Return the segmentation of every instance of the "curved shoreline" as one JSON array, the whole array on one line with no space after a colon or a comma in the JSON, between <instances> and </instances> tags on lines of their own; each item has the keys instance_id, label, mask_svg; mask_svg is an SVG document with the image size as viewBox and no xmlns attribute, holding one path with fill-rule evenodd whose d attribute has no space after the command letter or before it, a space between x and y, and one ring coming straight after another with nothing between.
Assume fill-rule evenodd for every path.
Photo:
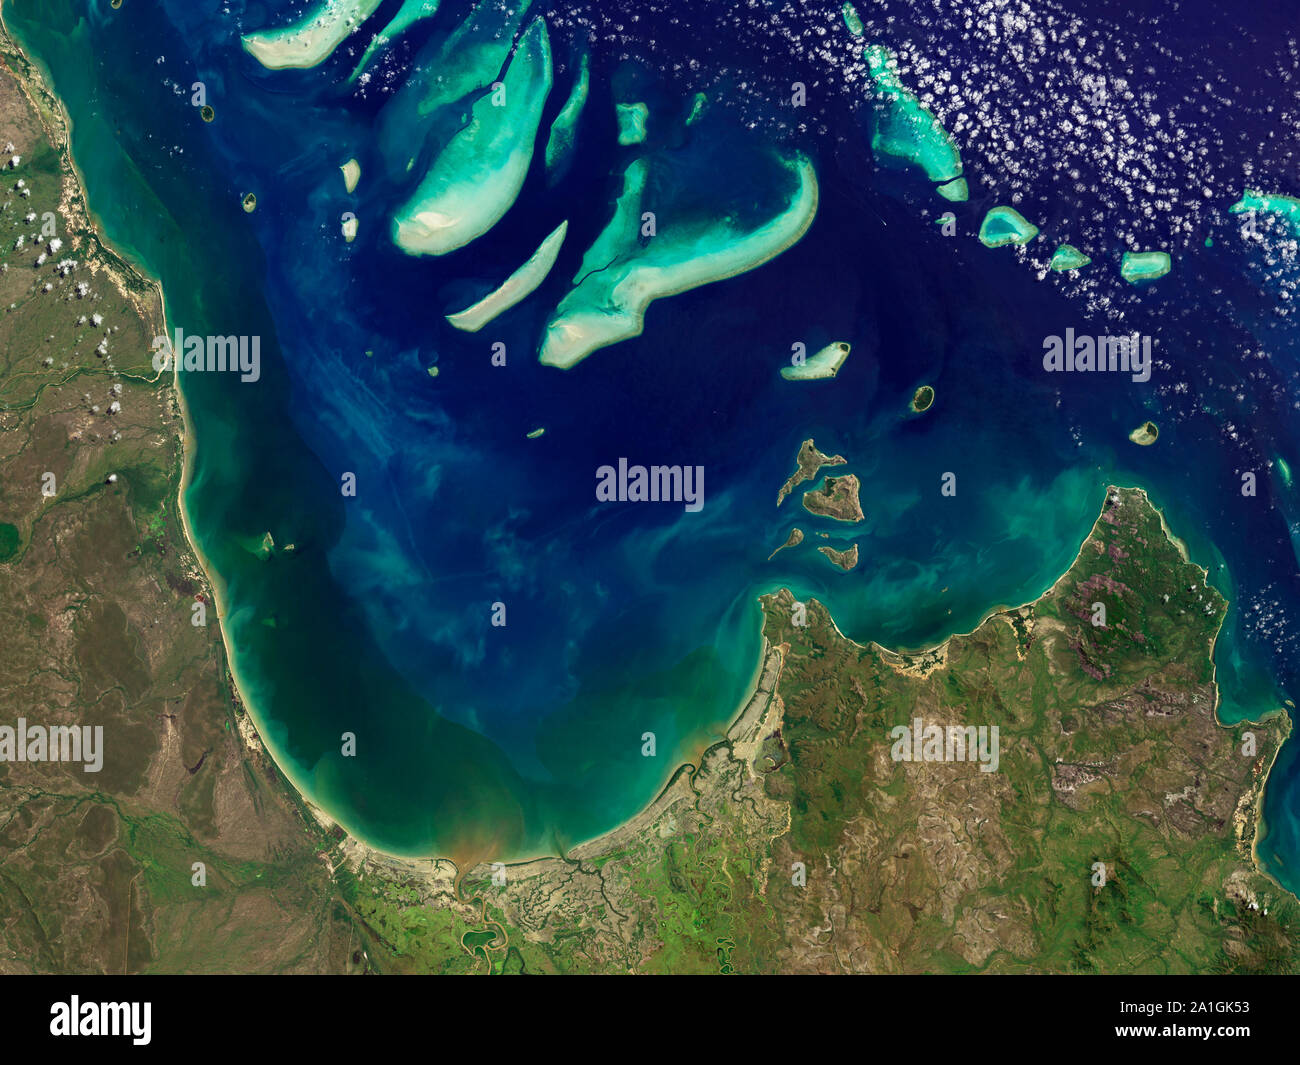
<instances>
[{"instance_id":1,"label":"curved shoreline","mask_svg":"<svg viewBox=\"0 0 1300 1065\"><path fill-rule=\"evenodd\" d=\"M1066 568L1042 593L1016 606L997 606L988 611L974 627L963 633L953 633L929 647L913 649L892 649L872 640L862 644L845 635L826 606L827 619L839 637L851 645L865 650L873 649L885 656L900 658L942 654L941 663L946 661L946 650L951 640L970 637L995 617L1030 606L1050 594L1074 569L1106 512L1104 506L1084 537L1074 558ZM1290 715L1284 706L1278 706L1252 717L1244 718L1234 724L1248 723L1260 725L1279 715L1287 725L1268 765L1262 771L1259 789L1253 804L1255 829L1250 845L1250 856L1255 869L1283 891L1300 898L1266 867L1257 848L1268 831L1264 812L1264 799L1273 767L1293 730ZM1206 587L1216 591L1210 583L1208 568L1192 561L1186 543L1171 531L1163 510L1154 504L1145 488L1134 485L1126 486L1106 485L1106 496L1113 489L1137 492L1157 516L1163 533L1185 561L1200 571ZM1214 724L1220 729L1231 730L1234 726L1223 722L1218 712L1223 700L1217 678L1216 647L1228 614L1226 610L1209 642L1208 657L1211 669L1210 681L1215 699L1211 712ZM1218 592L1227 604L1227 598Z\"/></svg>"},{"instance_id":2,"label":"curved shoreline","mask_svg":"<svg viewBox=\"0 0 1300 1065\"><path fill-rule=\"evenodd\" d=\"M235 715L241 741L252 755L264 749L293 790L293 796L322 828L339 827L363 854L377 856L389 863L409 865L450 863L457 871L457 879L474 866L447 855L403 853L378 845L321 804L303 782L299 768L270 738L271 732L249 693L254 689L240 673L239 661L224 620L229 608L226 583L198 540L185 500L194 475L197 434L175 360L169 385L181 416L181 474L175 497L185 539L209 587L234 699L244 712ZM159 319L163 334L171 335L163 283L141 263L116 251L104 232L103 224L90 209L85 177L76 162L72 146L72 121L61 99L53 92L50 72L26 51L4 21L0 7L0 34L31 67L35 85L29 85L23 72L11 70L26 95L35 88L57 107L54 142L63 144L85 213L79 223L124 279L137 281L156 303L156 307L144 304L134 292L131 299L144 321ZM667 771L655 796L627 820L586 840L579 841L565 850L588 846L640 819L657 804L684 770L694 771L693 763L684 759ZM767 660L761 654L744 697L727 718L729 729L752 699ZM510 867L561 856L558 852L545 852L508 860ZM160 370L149 380L158 381L170 371ZM703 752L724 741L725 737L704 745Z\"/></svg>"},{"instance_id":3,"label":"curved shoreline","mask_svg":"<svg viewBox=\"0 0 1300 1065\"><path fill-rule=\"evenodd\" d=\"M181 476L175 497L185 539L209 587L235 699L244 712L242 720L236 715L242 742L255 754L258 750L243 727L245 722L293 788L297 798L313 812L324 813L292 769L292 759L281 759L267 737L269 730L264 726L254 703L244 694L250 687L242 680L227 628L221 622L226 610L226 584L203 550L197 538L184 500L192 479L197 436L174 359L169 386L181 416ZM6 23L0 5L0 36L32 68L30 73L11 69L11 73L29 99L34 87L57 107L51 141L63 145L85 214L79 218L74 205L68 205L68 211L111 264L127 280L135 280L157 301L156 309L140 301L139 294L128 290L128 297L146 323L160 317L164 335L171 335L162 280L152 275L143 264L118 253L105 234L102 223L90 207L85 177L77 163L72 144L72 120L61 98L52 89L53 78L43 64L32 57ZM388 855L363 837L340 823L347 834L368 848ZM160 370L148 381L159 381L168 371ZM340 822L326 814L331 824ZM36 106L37 115L43 118L41 108Z\"/></svg>"},{"instance_id":4,"label":"curved shoreline","mask_svg":"<svg viewBox=\"0 0 1300 1065\"><path fill-rule=\"evenodd\" d=\"M173 364L171 384L181 416L181 473L176 498L185 538L210 587L235 699L244 710L243 718L305 807L322 824L339 825L357 848L405 865L450 862L457 871L457 882L473 865L464 869L452 858L404 855L378 847L323 809L302 784L291 758L278 758L254 704L245 694L251 688L242 680L228 630L220 623L227 607L227 586L198 542L184 498L192 482L197 438L178 368ZM22 48L6 24L0 8L0 31L9 45L31 66L31 72L10 71L27 95L35 88L56 107L51 116L59 136L51 139L63 145L73 181L80 194L80 209L74 201L66 208L84 224L86 234L115 270L119 270L127 281L137 281L158 302L156 310L140 301L140 292L128 291L145 322L160 314L164 332L169 332L165 292L160 278L153 277L144 266L118 253L104 235L102 225L91 210L84 175L78 166L72 144L72 121L63 102L53 91L49 71ZM667 772L663 786L638 812L615 827L565 849L568 854L593 853L606 841L651 819L684 774L693 781L703 757L694 762L684 761ZM729 743L756 703L770 669L776 668L773 691L785 658L764 639L747 693L728 719L722 738L704 746L702 754ZM1285 737L1263 771L1254 804L1255 832L1250 847L1251 860L1259 873L1288 891L1261 862L1258 847L1267 830L1263 812L1264 794ZM997 606L989 610L970 632L952 634L923 651L893 650L873 641L861 645L845 636L827 609L827 616L838 635L855 646L871 646L891 656L943 651L954 637L969 636L992 618L1016 607ZM1208 645L1215 697L1214 720L1220 728L1228 728L1217 715L1222 701L1213 654L1224 623L1222 619ZM1144 488L1135 488L1159 517L1163 531L1185 559L1189 557L1185 544L1171 533L1162 510L1153 504ZM1105 512L1103 508L1082 542L1074 560L1031 604L1051 592L1070 572ZM528 858L513 859L505 864L513 868L558 855L546 853ZM1260 722L1279 713L1290 719L1284 708L1278 707L1250 720ZM256 754L255 742L240 725L241 740ZM1208 568L1197 566L1208 584ZM810 217L800 232L799 238L811 223ZM165 371L159 371L153 381L160 381Z\"/></svg>"}]
</instances>

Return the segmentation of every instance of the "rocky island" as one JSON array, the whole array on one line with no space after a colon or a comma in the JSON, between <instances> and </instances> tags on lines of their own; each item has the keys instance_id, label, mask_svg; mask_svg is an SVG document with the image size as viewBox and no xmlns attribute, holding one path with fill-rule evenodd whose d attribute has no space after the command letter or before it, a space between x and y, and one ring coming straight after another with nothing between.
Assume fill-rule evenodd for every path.
<instances>
[{"instance_id":1,"label":"rocky island","mask_svg":"<svg viewBox=\"0 0 1300 1065\"><path fill-rule=\"evenodd\" d=\"M847 460L842 455L826 456L815 447L813 438L809 438L802 443L796 458L797 469L784 484L778 493L777 506L779 507L792 490L805 481L810 481L815 478L822 467L845 464Z\"/></svg>"},{"instance_id":2,"label":"rocky island","mask_svg":"<svg viewBox=\"0 0 1300 1065\"><path fill-rule=\"evenodd\" d=\"M841 477L826 477L820 487L806 492L802 498L803 507L811 514L849 523L861 522L863 515L859 500L860 482L854 474L848 474Z\"/></svg>"},{"instance_id":3,"label":"rocky island","mask_svg":"<svg viewBox=\"0 0 1300 1065\"><path fill-rule=\"evenodd\" d=\"M856 567L859 555L857 545L853 544L847 550L837 550L828 546L821 546L817 548L832 564L847 572Z\"/></svg>"}]
</instances>

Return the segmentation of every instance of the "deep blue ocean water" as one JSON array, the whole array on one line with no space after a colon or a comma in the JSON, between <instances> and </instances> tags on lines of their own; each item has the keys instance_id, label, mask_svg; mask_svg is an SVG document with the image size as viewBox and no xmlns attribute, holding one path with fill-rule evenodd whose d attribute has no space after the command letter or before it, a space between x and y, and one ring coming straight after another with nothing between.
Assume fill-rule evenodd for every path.
<instances>
[{"instance_id":1,"label":"deep blue ocean water","mask_svg":"<svg viewBox=\"0 0 1300 1065\"><path fill-rule=\"evenodd\" d=\"M1295 324L1280 314L1295 268L1244 245L1222 198L1177 231L1165 218L1106 216L1086 246L1107 283L1081 292L973 239L985 209L1007 200L1005 180L965 150L972 202L955 206L956 237L933 224L947 206L913 174L879 167L870 154L867 108L791 29L822 27L853 48L834 5L809 5L766 23L757 8L723 44L711 29L728 5L565 8L548 14L558 71L539 139L567 94L579 42L592 49L592 91L568 176L549 188L538 151L520 199L492 232L445 259L411 259L390 242L388 220L414 181L391 162L417 151L381 133L387 93L342 84L374 31L367 27L316 70L267 72L239 47L239 33L286 21L292 6L227 0L5 0L5 21L48 72L73 121L73 150L109 239L164 284L170 325L191 334L260 335L264 369L256 384L211 374L181 375L195 437L193 476L185 502L200 547L224 588L226 629L242 693L280 763L303 791L359 836L392 852L509 858L567 846L615 826L650 800L675 768L721 734L750 685L760 652L759 594L784 586L826 602L846 635L914 648L974 627L990 609L1036 598L1072 561L1110 483L1143 485L1233 606L1215 652L1225 720L1273 708L1295 691L1298 501L1270 463L1280 456L1298 470ZM537 365L536 342L639 149L617 147L611 94L631 83L651 108L651 151L670 152L683 178L658 213L770 210L775 198L767 152L801 150L816 162L822 195L817 218L802 242L759 270L654 303L642 337L599 351L569 372ZM1221 66L1238 87L1204 122L1224 125L1214 167L1275 191L1300 195L1294 160L1260 151L1295 85L1278 79L1295 26L1262 7L1243 28L1205 12L1216 35L1190 33L1186 5L1166 44L1187 60L1146 78L1181 98ZM1052 377L1041 370L1042 338L1069 328L1107 333L1114 318L1157 337L1160 363L1149 385L1106 374ZM807 436L862 478L865 523L849 532L773 502ZM706 506L596 503L595 467L619 460L704 466ZM543 288L478 334L459 334L442 319L494 287L565 217L571 233ZM1300 885L1300 767L1288 742L1269 782L1261 856L1288 886ZM1057 240L1096 206L1054 167L1044 167L1017 207ZM1174 254L1175 270L1158 284L1133 289L1113 280L1126 226ZM835 381L793 384L778 375L796 341L812 351L836 339L854 348ZM394 83L464 12L451 1L382 59ZM862 562L843 575L814 550L853 540ZM957 22L925 28L960 66L964 39ZM695 90L710 95L708 117L688 136L680 120ZM814 88L806 115L788 107L788 84L801 76ZM1139 449L1126 434L1147 418L1161 426L1157 445ZM912 417L907 403L921 382L938 391L932 411ZM263 560L249 550L266 532L296 550ZM348 196L337 168L351 156L362 162L361 185ZM810 535L803 547L765 561L796 523ZM190 100L198 80L218 114L207 126ZM1240 496L1244 470L1259 471L1258 496ZM360 220L355 244L339 235L345 211ZM357 735L357 757L339 756L343 732ZM643 732L657 734L657 757L641 756ZM957 474L956 496L939 494L944 472ZM340 495L343 474L356 474L356 498ZM490 364L494 342L506 344L507 366ZM507 625L490 625L495 602L506 603Z\"/></svg>"}]
</instances>

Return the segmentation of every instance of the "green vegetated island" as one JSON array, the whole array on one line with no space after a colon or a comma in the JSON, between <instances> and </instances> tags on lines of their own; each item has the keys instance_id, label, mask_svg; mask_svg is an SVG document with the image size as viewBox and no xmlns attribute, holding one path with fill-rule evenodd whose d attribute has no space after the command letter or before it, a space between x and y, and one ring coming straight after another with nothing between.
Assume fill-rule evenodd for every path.
<instances>
[{"instance_id":1,"label":"green vegetated island","mask_svg":"<svg viewBox=\"0 0 1300 1065\"><path fill-rule=\"evenodd\" d=\"M842 465L847 461L842 455L828 456L820 452L816 447L813 439L809 438L802 443L796 456L796 470L787 480L778 492L777 503L778 508L794 488L803 483L814 479L823 467Z\"/></svg>"},{"instance_id":2,"label":"green vegetated island","mask_svg":"<svg viewBox=\"0 0 1300 1065\"><path fill-rule=\"evenodd\" d=\"M1160 516L1140 489L1111 488L1074 564L1043 596L926 651L902 653L845 639L817 601L797 602L787 590L763 596L765 658L757 688L726 736L678 774L651 807L617 831L555 857L509 866L504 886L493 885L488 864L469 870L457 888L450 862L394 863L347 841L338 848L343 891L392 966L422 971L571 972L1280 972L1294 969L1300 905L1254 866L1252 850L1264 780L1290 724L1281 712L1255 724L1219 725L1211 653L1226 604L1167 534ZM970 738L998 726L997 762L939 760L945 740L920 742L929 728ZM916 742L900 743L898 730L921 726ZM1106 605L1106 625L1094 626L1097 602Z\"/></svg>"},{"instance_id":3,"label":"green vegetated island","mask_svg":"<svg viewBox=\"0 0 1300 1065\"><path fill-rule=\"evenodd\" d=\"M856 475L848 474L840 477L825 477L821 484L802 493L801 503L808 515L830 519L849 524L856 524L864 518L860 503L860 483ZM823 467L845 465L846 459L841 455L827 456L818 450L810 437L802 443L796 456L796 469L779 490L777 500L778 508L799 484L815 480ZM859 560L858 544L852 544L841 549L821 545L816 549L832 564L846 572L855 568ZM794 528L785 541L768 558L768 562L782 551L799 546L806 539L802 530Z\"/></svg>"},{"instance_id":4,"label":"green vegetated island","mask_svg":"<svg viewBox=\"0 0 1300 1065\"><path fill-rule=\"evenodd\" d=\"M838 477L826 477L818 487L803 494L801 501L804 508L811 514L849 523L855 523L864 519L859 500L860 490L860 481L853 473Z\"/></svg>"},{"instance_id":5,"label":"green vegetated island","mask_svg":"<svg viewBox=\"0 0 1300 1065\"><path fill-rule=\"evenodd\" d=\"M158 291L98 238L73 168L61 108L7 36L0 108L34 212L56 211L76 268L63 277L5 240L0 355L11 431L0 436L0 612L8 647L0 673L0 704L47 722L101 721L117 737L94 779L72 763L0 763L5 889L0 895L0 969L10 972L1092 972L1295 971L1300 904L1255 867L1252 849L1267 772L1290 725L1283 714L1223 728L1217 721L1212 649L1226 605L1175 543L1141 490L1111 488L1074 564L1043 596L928 650L908 654L845 639L821 604L781 590L761 597L764 642L759 680L725 737L676 773L657 800L621 829L556 856L508 866L501 885L486 862L461 871L448 860L399 860L368 849L303 802L269 757L230 682L210 585L186 538L178 505L184 420L170 379L149 366L149 339L163 327ZM999 728L998 762L947 761L898 758L897 728ZM340 28L327 20L315 34L266 41L264 60L307 66ZM779 499L843 460L806 441ZM292 553L249 528L250 545L271 565L292 564ZM55 496L38 492L42 470L57 474ZM367 5L329 3L345 22ZM208 608L206 626L191 625L191 606ZM63 298L85 278L80 307ZM21 232L12 207L0 223Z\"/></svg>"},{"instance_id":6,"label":"green vegetated island","mask_svg":"<svg viewBox=\"0 0 1300 1065\"><path fill-rule=\"evenodd\" d=\"M853 544L848 549L840 550L827 546L820 546L816 549L821 553L834 565L847 572L855 568L859 558L859 549L857 544Z\"/></svg>"}]
</instances>

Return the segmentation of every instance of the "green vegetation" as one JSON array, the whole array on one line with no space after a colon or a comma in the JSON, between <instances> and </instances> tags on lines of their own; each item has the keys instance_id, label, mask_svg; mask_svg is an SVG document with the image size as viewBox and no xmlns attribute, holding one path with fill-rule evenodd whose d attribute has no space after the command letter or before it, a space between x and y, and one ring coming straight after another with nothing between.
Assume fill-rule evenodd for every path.
<instances>
[{"instance_id":1,"label":"green vegetation","mask_svg":"<svg viewBox=\"0 0 1300 1065\"><path fill-rule=\"evenodd\" d=\"M21 535L17 527L9 523L0 523L0 562L7 561L15 555L21 542Z\"/></svg>"},{"instance_id":2,"label":"green vegetation","mask_svg":"<svg viewBox=\"0 0 1300 1065\"><path fill-rule=\"evenodd\" d=\"M764 657L754 693L724 738L677 772L653 805L625 827L562 855L498 869L485 862L405 861L377 856L314 816L267 757L230 685L212 590L184 538L176 496L181 472L180 423L169 379L151 372L148 340L162 328L157 294L95 237L64 146L3 75L0 114L15 143L28 198L1 192L0 227L12 228L0 277L0 398L11 421L0 441L0 611L0 705L42 722L102 724L112 737L100 774L57 763L0 763L0 942L10 972L829 972L1296 972L1299 903L1255 868L1252 853L1264 780L1290 725L1284 715L1226 727L1217 723L1212 647L1227 605L1180 549L1142 491L1112 488L1074 564L1044 596L925 651L902 653L846 640L822 605L782 590L762 597ZM895 760L894 730L919 720L944 727L999 729L999 762ZM67 278L14 253L17 208L57 214L67 247L88 268ZM860 517L857 477L845 475L804 493L805 506L833 517ZM807 439L777 501L844 458L824 455ZM21 74L55 134L58 110L9 44L4 58ZM292 548L256 531L247 544L271 566L292 565ZM636 212L605 246L620 254L635 237ZM91 279L74 315L67 297L82 276ZM918 413L935 402L927 384L912 399ZM39 490L48 470L58 491ZM843 566L849 553L822 549Z\"/></svg>"},{"instance_id":3,"label":"green vegetation","mask_svg":"<svg viewBox=\"0 0 1300 1065\"><path fill-rule=\"evenodd\" d=\"M212 594L184 537L177 502L181 466L180 423L169 379L150 366L150 339L163 331L157 292L102 245L92 226L68 156L60 109L7 37L0 41L7 67L22 77L30 102L10 73L0 74L0 120L20 159L8 189L0 191L0 246L9 269L0 274L0 399L9 420L0 445L0 624L6 643L0 662L0 725L22 716L42 724L102 726L104 763L97 774L58 762L0 764L0 940L8 972L347 971L354 934L317 852L323 838L268 758L244 746L232 724L243 720L230 688ZM203 601L208 624L193 625L191 607ZM31 242L50 218L57 231ZM50 495L42 490L46 472L55 475ZM64 257L78 263L71 271L57 268Z\"/></svg>"},{"instance_id":4,"label":"green vegetation","mask_svg":"<svg viewBox=\"0 0 1300 1065\"><path fill-rule=\"evenodd\" d=\"M1139 490L1111 489L1100 517L1070 571L1039 601L994 615L976 630L929 651L905 655L845 641L819 603L808 601L801 621L789 591L763 597L769 656L754 697L723 743L709 749L694 772L678 774L659 802L637 822L570 855L510 868L504 886L492 886L486 865L469 872L458 898L447 886L418 904L461 916L450 923L425 916L417 945L399 914L384 918L411 957L437 972L475 964L479 971L580 972L1106 972L1295 971L1297 902L1255 869L1250 853L1262 780L1288 727L1284 717L1224 728L1215 721L1211 641L1224 617L1224 602L1167 536L1160 517ZM919 719L944 725L1000 727L1000 760L994 773L973 762L908 762L891 758L891 730Z\"/></svg>"}]
</instances>

